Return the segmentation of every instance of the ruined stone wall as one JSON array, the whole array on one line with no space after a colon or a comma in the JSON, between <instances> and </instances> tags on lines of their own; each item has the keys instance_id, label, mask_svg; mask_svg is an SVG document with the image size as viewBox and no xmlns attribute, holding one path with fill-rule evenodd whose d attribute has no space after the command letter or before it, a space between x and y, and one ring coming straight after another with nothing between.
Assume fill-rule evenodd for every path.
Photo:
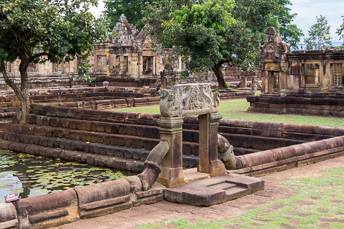
<instances>
[{"instance_id":1,"label":"ruined stone wall","mask_svg":"<svg viewBox=\"0 0 344 229\"><path fill-rule=\"evenodd\" d=\"M269 113L286 114L290 113L291 114L316 115L325 116L344 117L344 100L341 95L304 95L299 95L277 96L270 96L266 95L257 97L248 97L246 101L250 102L250 106L249 111L254 112Z\"/></svg>"}]
</instances>

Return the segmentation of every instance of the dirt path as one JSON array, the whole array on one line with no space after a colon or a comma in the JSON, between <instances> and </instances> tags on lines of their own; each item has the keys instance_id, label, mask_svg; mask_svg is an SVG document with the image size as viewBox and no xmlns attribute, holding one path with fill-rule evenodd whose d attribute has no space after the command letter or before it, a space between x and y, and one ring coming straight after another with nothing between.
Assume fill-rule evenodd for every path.
<instances>
[{"instance_id":1,"label":"dirt path","mask_svg":"<svg viewBox=\"0 0 344 229\"><path fill-rule=\"evenodd\" d=\"M135 228L135 226L149 223L158 223L164 220L170 220L183 218L193 222L199 219L211 220L216 219L229 218L241 215L246 211L260 206L261 205L278 199L282 199L292 195L293 191L287 187L280 184L280 182L286 179L308 177L316 177L321 175L324 169L339 167L344 167L344 157L334 159L303 167L291 169L283 172L276 173L263 177L266 183L264 191L257 192L256 194L244 197L227 203L206 208L195 207L191 206L171 203L165 201L151 205L142 206L128 210L113 214L91 219L86 219L58 227L60 229L86 229L90 228L95 229L132 228Z\"/></svg>"}]
</instances>

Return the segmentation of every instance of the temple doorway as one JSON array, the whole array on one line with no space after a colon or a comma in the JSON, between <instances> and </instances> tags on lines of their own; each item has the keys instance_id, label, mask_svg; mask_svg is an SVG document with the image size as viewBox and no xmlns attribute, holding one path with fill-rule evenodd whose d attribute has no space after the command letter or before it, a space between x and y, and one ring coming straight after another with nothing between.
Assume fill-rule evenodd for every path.
<instances>
[{"instance_id":1,"label":"temple doorway","mask_svg":"<svg viewBox=\"0 0 344 229\"><path fill-rule=\"evenodd\" d=\"M143 59L143 74L146 75L153 75L153 56L144 56Z\"/></svg>"},{"instance_id":2,"label":"temple doorway","mask_svg":"<svg viewBox=\"0 0 344 229\"><path fill-rule=\"evenodd\" d=\"M268 93L274 93L279 91L279 74L278 72L270 71L268 73Z\"/></svg>"}]
</instances>

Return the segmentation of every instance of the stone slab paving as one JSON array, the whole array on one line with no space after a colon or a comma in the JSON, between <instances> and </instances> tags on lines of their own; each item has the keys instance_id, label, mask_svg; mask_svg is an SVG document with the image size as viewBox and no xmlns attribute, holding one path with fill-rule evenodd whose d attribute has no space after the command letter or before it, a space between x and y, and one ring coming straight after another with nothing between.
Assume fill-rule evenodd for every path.
<instances>
[{"instance_id":1,"label":"stone slab paving","mask_svg":"<svg viewBox=\"0 0 344 229\"><path fill-rule=\"evenodd\" d=\"M344 156L330 160L324 161L319 163L292 169L263 177L265 184L265 189L254 194L232 201L222 204L209 207L200 207L171 203L164 201L152 205L142 206L110 215L91 219L87 219L59 227L59 229L84 229L89 228L102 229L125 228L141 228L140 225L151 224L156 226L144 228L177 228L166 223L175 220L180 223L192 224L201 221L216 221L220 226L214 228L222 228L221 223L230 221L232 219L239 218L251 211L256 209L260 210L262 206L272 204L271 208L264 209L269 212L259 215L252 224L257 224L266 223L263 218L259 220L264 215L275 211L278 215L278 211L282 207L277 203L297 195L296 191L286 185L284 181L292 179L299 179L303 178L316 180L325 174L328 169L335 168L344 168ZM317 209L324 216L318 221L322 222L321 228L330 228L329 223L334 220L338 228L344 228L344 209L340 210L336 209L339 215L333 219L324 217L326 214L321 212L323 209ZM299 202L306 209L312 202L317 203L315 196L311 201L308 199ZM286 228L297 228L297 221L294 225L286 225ZM306 217L310 213L298 212L299 215ZM336 207L344 206L344 204L336 203ZM246 219L251 221L249 213ZM318 215L319 212L310 212L313 214ZM227 227L230 228L244 228L242 227ZM182 219L187 221L177 221ZM187 226L179 228L189 228ZM295 211L300 209L292 209ZM160 223L165 222L165 225Z\"/></svg>"}]
</instances>

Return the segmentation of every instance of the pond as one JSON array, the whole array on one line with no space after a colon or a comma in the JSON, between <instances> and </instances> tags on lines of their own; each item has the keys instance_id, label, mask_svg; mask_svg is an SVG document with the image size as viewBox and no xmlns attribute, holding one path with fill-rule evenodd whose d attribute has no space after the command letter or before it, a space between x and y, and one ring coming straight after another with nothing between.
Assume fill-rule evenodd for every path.
<instances>
[{"instance_id":1,"label":"pond","mask_svg":"<svg viewBox=\"0 0 344 229\"><path fill-rule=\"evenodd\" d=\"M131 174L118 171L114 171L110 169L95 167L84 164L71 162L67 162L57 159L51 159L43 157L25 154L20 153L16 154L12 152L0 150L0 203L4 201L5 196L12 193L16 193L20 195L20 198L24 198L29 197L46 194L71 188L78 186L84 186L92 184L117 179Z\"/></svg>"}]
</instances>

